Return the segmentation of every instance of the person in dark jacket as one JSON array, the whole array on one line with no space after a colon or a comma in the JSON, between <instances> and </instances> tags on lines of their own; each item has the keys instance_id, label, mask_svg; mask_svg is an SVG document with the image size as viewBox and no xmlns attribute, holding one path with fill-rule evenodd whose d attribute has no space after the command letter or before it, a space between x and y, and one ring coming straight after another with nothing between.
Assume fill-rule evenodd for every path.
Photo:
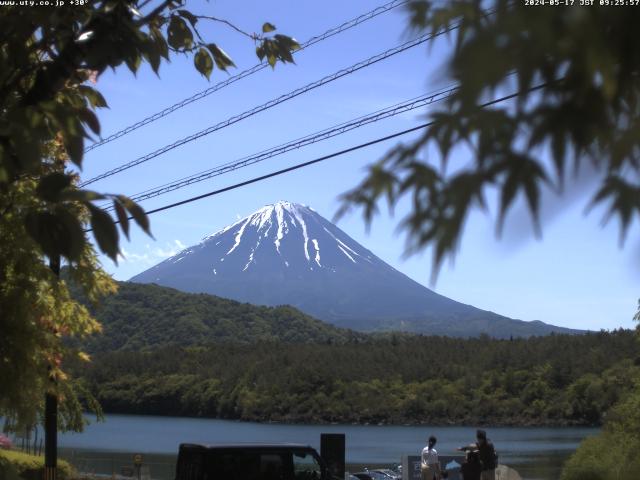
<instances>
[{"instance_id":1,"label":"person in dark jacket","mask_svg":"<svg viewBox=\"0 0 640 480\"><path fill-rule=\"evenodd\" d=\"M482 468L480 461L479 454L478 450L467 450L465 461L462 465L460 471L463 480L481 480Z\"/></svg>"},{"instance_id":2,"label":"person in dark jacket","mask_svg":"<svg viewBox=\"0 0 640 480\"><path fill-rule=\"evenodd\" d=\"M493 443L488 439L485 430L478 429L476 435L476 443L468 446L459 448L458 450L467 451L477 450L482 469L480 480L495 480L495 470L497 466L497 457Z\"/></svg>"}]
</instances>

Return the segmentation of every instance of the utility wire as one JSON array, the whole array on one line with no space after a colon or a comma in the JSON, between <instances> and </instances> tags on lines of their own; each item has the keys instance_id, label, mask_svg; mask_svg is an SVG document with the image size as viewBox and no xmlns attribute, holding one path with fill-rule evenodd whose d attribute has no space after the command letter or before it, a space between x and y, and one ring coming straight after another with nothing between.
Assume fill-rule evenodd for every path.
<instances>
[{"instance_id":1,"label":"utility wire","mask_svg":"<svg viewBox=\"0 0 640 480\"><path fill-rule=\"evenodd\" d=\"M229 78L172 105L139 121L96 142L85 148L85 153L111 142L136 130L146 125L154 122L192 103L202 99L221 89L257 72L261 71L270 65L266 62L262 62ZM319 35L312 37L300 46L299 52L313 45L352 28L404 4L408 3L408 0L394 0L352 19Z\"/></svg>"},{"instance_id":2,"label":"utility wire","mask_svg":"<svg viewBox=\"0 0 640 480\"><path fill-rule=\"evenodd\" d=\"M312 165L323 161L349 153L411 133L428 127L434 124L435 120L426 123L382 137L336 152L305 162L242 182L183 200L144 212L148 215L171 209L180 206L242 187ZM480 105L478 108L485 108L514 98L524 93L529 93L547 87L550 82L545 82L534 87L495 99ZM89 229L84 231L87 232L92 231ZM134 217L129 217L130 221Z\"/></svg>"},{"instance_id":3,"label":"utility wire","mask_svg":"<svg viewBox=\"0 0 640 480\"><path fill-rule=\"evenodd\" d=\"M458 86L451 86L435 92L414 98L340 124L260 152L183 178L139 193L129 197L134 201L139 202L171 192L205 180L237 170L285 153L294 150L337 136L369 124L429 105L433 103L445 100L458 90ZM114 206L104 206L105 210L112 210Z\"/></svg>"},{"instance_id":4,"label":"utility wire","mask_svg":"<svg viewBox=\"0 0 640 480\"><path fill-rule=\"evenodd\" d=\"M191 135L176 141L139 158L124 164L81 183L79 187L84 187L97 181L111 176L148 161L176 148L243 120L319 87L348 75L426 42L459 27L457 23L447 28L434 33L425 34L362 61L290 92L228 119Z\"/></svg>"},{"instance_id":5,"label":"utility wire","mask_svg":"<svg viewBox=\"0 0 640 480\"><path fill-rule=\"evenodd\" d=\"M433 124L433 122L429 122L424 124L383 137L321 157L283 169L236 184L184 200L151 210L144 212L148 215L166 210L189 203L232 190L296 170L339 156L373 145L425 128Z\"/></svg>"}]
</instances>

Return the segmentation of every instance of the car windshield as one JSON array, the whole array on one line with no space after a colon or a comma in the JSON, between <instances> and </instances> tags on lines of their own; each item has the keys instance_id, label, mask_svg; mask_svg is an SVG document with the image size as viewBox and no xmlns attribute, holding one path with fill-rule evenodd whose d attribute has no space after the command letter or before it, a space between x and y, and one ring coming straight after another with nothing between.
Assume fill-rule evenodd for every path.
<instances>
[{"instance_id":1,"label":"car windshield","mask_svg":"<svg viewBox=\"0 0 640 480\"><path fill-rule=\"evenodd\" d=\"M311 452L305 451L294 452L293 459L293 468L295 480L321 480L321 468L316 458Z\"/></svg>"}]
</instances>

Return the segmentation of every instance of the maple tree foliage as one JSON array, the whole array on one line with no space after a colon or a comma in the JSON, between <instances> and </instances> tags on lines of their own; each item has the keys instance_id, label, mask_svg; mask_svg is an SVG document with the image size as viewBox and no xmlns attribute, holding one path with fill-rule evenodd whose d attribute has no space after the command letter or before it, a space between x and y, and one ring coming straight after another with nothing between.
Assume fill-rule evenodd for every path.
<instances>
[{"instance_id":1,"label":"maple tree foliage","mask_svg":"<svg viewBox=\"0 0 640 480\"><path fill-rule=\"evenodd\" d=\"M393 207L403 196L411 200L410 212L400 225L407 233L409 254L432 246L434 258L433 268L436 273L445 258L455 255L468 213L475 208L488 210L488 198L495 198L497 228L499 233L509 210L518 198L525 199L536 229L540 232L539 215L542 196L562 195L566 185L582 174L596 179L588 206L603 205L609 213L605 219L618 218L623 239L640 210L640 42L636 32L640 9L593 5L544 8L527 6L527 2L463 0L444 2L415 0L408 3L410 26L417 31L448 31L454 43L443 69L459 87L443 106L429 112L429 125L416 141L396 147L370 169L361 184L343 196L343 212L352 208L360 208L370 222L384 199ZM450 168L452 157L463 157L464 168ZM491 101L515 93L515 98L502 102Z\"/></svg>"},{"instance_id":2,"label":"maple tree foliage","mask_svg":"<svg viewBox=\"0 0 640 480\"><path fill-rule=\"evenodd\" d=\"M63 261L71 277L80 284L92 302L116 288L108 275L101 269L90 241L89 229L99 250L115 261L120 251L120 233L128 237L131 220L150 235L150 225L143 209L124 195L100 193L78 187L78 180L68 167L72 164L81 168L86 141L100 135L99 109L108 106L95 81L108 67L115 70L124 67L135 73L146 62L155 72L175 54L192 55L195 70L209 79L214 69L225 71L235 65L218 43L200 33L202 22L213 22L247 36L255 46L257 56L274 67L277 62L293 62L292 52L300 47L293 38L275 32L275 25L265 22L259 34L248 34L224 19L187 10L182 0L103 0L71 8L4 6L0 10L0 213L0 379L0 414L16 425L36 423L46 391L54 390L62 400L62 426L81 428L80 404L83 400L83 386L68 376L63 367L65 355L87 356L64 345L68 336L85 336L101 329L85 308L70 297L66 282L57 278L48 266ZM96 204L97 200L113 202L115 219Z\"/></svg>"}]
</instances>

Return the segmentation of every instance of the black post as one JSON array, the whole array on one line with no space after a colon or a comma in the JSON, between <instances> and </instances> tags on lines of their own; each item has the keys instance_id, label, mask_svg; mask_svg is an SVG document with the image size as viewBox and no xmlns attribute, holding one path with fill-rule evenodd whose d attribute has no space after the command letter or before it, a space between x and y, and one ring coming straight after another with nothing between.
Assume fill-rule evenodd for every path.
<instances>
[{"instance_id":1,"label":"black post","mask_svg":"<svg viewBox=\"0 0 640 480\"><path fill-rule=\"evenodd\" d=\"M47 391L45 398L45 416L44 420L45 440L45 459L44 480L57 480L57 426L58 404L58 399L53 391ZM49 265L55 276L59 279L60 271L60 256L52 256ZM50 377L50 381L55 386L55 378Z\"/></svg>"},{"instance_id":2,"label":"black post","mask_svg":"<svg viewBox=\"0 0 640 480\"><path fill-rule=\"evenodd\" d=\"M45 400L45 475L45 480L56 480L57 456L57 396L51 393L47 393Z\"/></svg>"},{"instance_id":3,"label":"black post","mask_svg":"<svg viewBox=\"0 0 640 480\"><path fill-rule=\"evenodd\" d=\"M331 476L342 478L345 478L345 459L346 455L345 434L337 433L332 434L326 433L321 433L321 451L320 455L329 469Z\"/></svg>"}]
</instances>

